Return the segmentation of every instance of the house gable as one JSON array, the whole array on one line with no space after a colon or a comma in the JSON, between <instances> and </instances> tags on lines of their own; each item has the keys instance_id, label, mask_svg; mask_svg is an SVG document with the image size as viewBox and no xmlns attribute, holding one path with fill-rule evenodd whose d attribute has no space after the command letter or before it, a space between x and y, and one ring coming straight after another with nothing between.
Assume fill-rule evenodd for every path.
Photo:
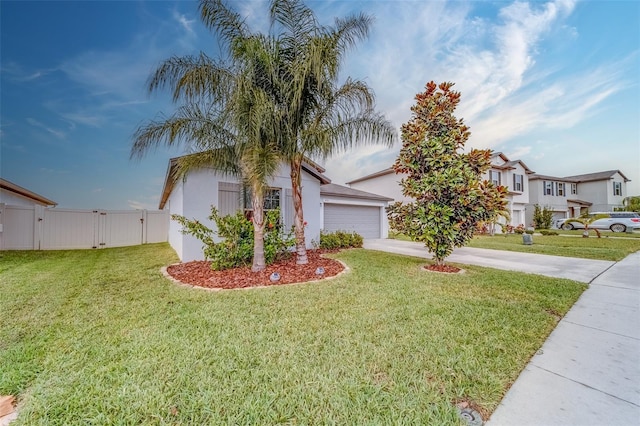
<instances>
[{"instance_id":1,"label":"house gable","mask_svg":"<svg viewBox=\"0 0 640 426\"><path fill-rule=\"evenodd\" d=\"M56 202L20 186L0 177L0 203L28 206L35 204L41 205L47 207L53 207L57 205Z\"/></svg>"}]
</instances>

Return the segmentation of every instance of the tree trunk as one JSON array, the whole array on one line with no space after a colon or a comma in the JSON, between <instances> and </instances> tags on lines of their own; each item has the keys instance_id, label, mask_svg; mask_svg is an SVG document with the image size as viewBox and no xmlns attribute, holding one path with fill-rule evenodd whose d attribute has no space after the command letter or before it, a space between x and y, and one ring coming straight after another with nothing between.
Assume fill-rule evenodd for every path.
<instances>
[{"instance_id":1,"label":"tree trunk","mask_svg":"<svg viewBox=\"0 0 640 426\"><path fill-rule=\"evenodd\" d=\"M266 269L264 246L264 213L263 209L264 205L264 195L262 189L254 185L252 189L253 224L254 228L254 248L252 268L251 267L252 272L258 272Z\"/></svg>"},{"instance_id":2,"label":"tree trunk","mask_svg":"<svg viewBox=\"0 0 640 426\"><path fill-rule=\"evenodd\" d=\"M291 169L290 176L291 176L293 203L295 213L294 222L294 229L296 245L296 264L301 265L308 264L308 260L306 248L304 224L303 203L302 205L301 171L302 157L300 156L291 161L290 165Z\"/></svg>"}]
</instances>

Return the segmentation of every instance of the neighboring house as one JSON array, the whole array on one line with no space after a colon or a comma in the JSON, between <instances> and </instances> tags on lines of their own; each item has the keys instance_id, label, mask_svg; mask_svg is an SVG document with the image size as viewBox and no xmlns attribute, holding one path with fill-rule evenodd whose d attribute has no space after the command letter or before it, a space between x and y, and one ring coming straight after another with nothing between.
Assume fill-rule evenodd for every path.
<instances>
[{"instance_id":1,"label":"neighboring house","mask_svg":"<svg viewBox=\"0 0 640 426\"><path fill-rule=\"evenodd\" d=\"M355 231L367 238L386 238L386 218L383 212L389 199L384 197L330 184L330 179L323 175L324 169L314 163L303 163L302 188L304 218L307 223L305 230L307 247L312 248L314 243L319 242L321 229ZM175 179L174 174L178 158L172 158L169 163L159 208L169 210L170 214L176 214L199 221L215 231L215 224L208 219L212 205L216 206L221 215L233 214L240 211L250 214L251 206L245 194L245 190L237 177L222 173L212 168L204 168L188 173L184 179ZM282 222L286 230L293 228L295 215L293 204L289 165L283 163L278 172L269 183L270 189L266 195L265 209L280 209ZM169 243L176 251L181 261L203 260L202 243L193 237L181 233L181 224L172 220L169 227Z\"/></svg>"},{"instance_id":2,"label":"neighboring house","mask_svg":"<svg viewBox=\"0 0 640 426\"><path fill-rule=\"evenodd\" d=\"M498 152L491 155L491 168L482 178L492 181L497 185L508 186L508 206L511 216L510 223L516 226L524 222L526 206L529 202L529 188L528 177L534 173L520 160L511 161L502 153ZM392 168L383 170L346 183L352 188L367 191L374 191L379 194L392 198L394 201L411 202L413 199L403 196L400 182L405 175L397 175Z\"/></svg>"},{"instance_id":3,"label":"neighboring house","mask_svg":"<svg viewBox=\"0 0 640 426\"><path fill-rule=\"evenodd\" d=\"M0 177L0 204L28 207L32 207L35 205L46 207L55 207L57 203L47 198Z\"/></svg>"},{"instance_id":4,"label":"neighboring house","mask_svg":"<svg viewBox=\"0 0 640 426\"><path fill-rule=\"evenodd\" d=\"M527 212L527 223L531 223L533 218L533 209L535 204L552 209L554 220L571 217L576 217L587 212L601 212L612 211L617 207L621 207L624 199L627 195L626 183L630 181L619 169L600 172L563 177L557 177L535 174L529 177L531 190L530 203Z\"/></svg>"},{"instance_id":5,"label":"neighboring house","mask_svg":"<svg viewBox=\"0 0 640 426\"><path fill-rule=\"evenodd\" d=\"M501 152L492 153L491 160L491 168L483 177L487 180L492 182L496 185L506 186L508 188L507 201L507 208L510 214L510 224L514 226L525 223L527 205L530 201L529 179L534 173L520 160L511 161Z\"/></svg>"}]
</instances>

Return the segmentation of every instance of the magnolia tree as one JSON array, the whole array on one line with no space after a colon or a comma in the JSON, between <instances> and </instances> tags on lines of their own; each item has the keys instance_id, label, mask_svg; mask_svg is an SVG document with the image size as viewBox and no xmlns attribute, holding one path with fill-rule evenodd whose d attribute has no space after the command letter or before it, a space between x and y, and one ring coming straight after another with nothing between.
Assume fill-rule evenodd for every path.
<instances>
[{"instance_id":1,"label":"magnolia tree","mask_svg":"<svg viewBox=\"0 0 640 426\"><path fill-rule=\"evenodd\" d=\"M453 113L460 100L460 93L452 90L453 83L444 82L437 86L433 81L426 84L426 91L416 95L416 103L412 108L412 119L402 126L402 147L393 168L397 174L405 175L400 184L404 195L413 199L411 203L397 202L387 208L391 229L423 242L433 256L437 266L442 266L455 247L463 246L472 238L478 222L492 222L499 216L507 216L506 205L506 188L482 179L483 173L489 170L491 151L473 149L466 153L462 150L470 134L462 119L457 119Z\"/></svg>"}]
</instances>

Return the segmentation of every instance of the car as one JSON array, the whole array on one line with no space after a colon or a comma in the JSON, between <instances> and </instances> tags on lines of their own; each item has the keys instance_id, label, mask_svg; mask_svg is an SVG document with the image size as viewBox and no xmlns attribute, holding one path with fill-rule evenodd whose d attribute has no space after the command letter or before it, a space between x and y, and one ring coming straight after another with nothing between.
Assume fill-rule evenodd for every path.
<instances>
[{"instance_id":1,"label":"car","mask_svg":"<svg viewBox=\"0 0 640 426\"><path fill-rule=\"evenodd\" d=\"M588 225L589 229L610 230L613 232L626 232L627 230L640 229L640 214L633 212L595 212L589 214L589 217L601 216ZM564 230L585 229L585 225L574 218L570 218L566 219L562 219L556 222L556 226Z\"/></svg>"}]
</instances>

